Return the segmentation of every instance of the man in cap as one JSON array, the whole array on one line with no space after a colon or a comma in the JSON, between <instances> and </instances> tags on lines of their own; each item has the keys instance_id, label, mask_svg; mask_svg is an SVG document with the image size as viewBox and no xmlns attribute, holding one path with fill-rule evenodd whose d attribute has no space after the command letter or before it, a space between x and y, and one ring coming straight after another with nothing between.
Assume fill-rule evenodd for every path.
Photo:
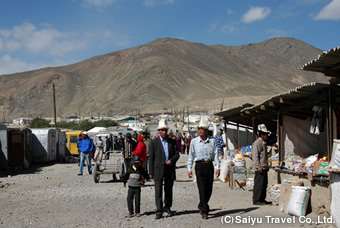
<instances>
[{"instance_id":1,"label":"man in cap","mask_svg":"<svg viewBox=\"0 0 340 228\"><path fill-rule=\"evenodd\" d=\"M253 193L253 205L266 205L272 203L266 201L266 192L268 181L268 157L266 145L266 140L267 142L270 132L266 128L265 124L259 124L258 127L258 132L259 138L253 143L252 148L252 152L253 168L255 173Z\"/></svg>"},{"instance_id":2,"label":"man in cap","mask_svg":"<svg viewBox=\"0 0 340 228\"><path fill-rule=\"evenodd\" d=\"M216 146L218 150L218 154L221 158L222 157L224 153L223 149L224 145L225 147L224 142L222 137L223 131L222 129L219 129L217 133L214 138L215 138L216 144Z\"/></svg>"},{"instance_id":3,"label":"man in cap","mask_svg":"<svg viewBox=\"0 0 340 228\"><path fill-rule=\"evenodd\" d=\"M214 138L208 136L208 127L209 127L207 118L201 118L198 128L198 137L194 138L191 142L189 152L187 165L189 178L193 177L192 176L192 172L193 162L195 162L195 171L197 179L197 184L199 193L199 197L200 201L198 207L200 213L203 219L207 219L210 209L208 203L210 199L213 189L214 171L213 160L215 163L216 177L220 176L220 162L218 157L218 153L215 140Z\"/></svg>"},{"instance_id":4,"label":"man in cap","mask_svg":"<svg viewBox=\"0 0 340 228\"><path fill-rule=\"evenodd\" d=\"M132 138L131 134L129 133L126 134L125 147L124 145L125 150L123 152L124 161L125 167L126 169L130 168L131 164L131 160L133 157L133 153L137 146L137 142L135 142Z\"/></svg>"},{"instance_id":5,"label":"man in cap","mask_svg":"<svg viewBox=\"0 0 340 228\"><path fill-rule=\"evenodd\" d=\"M176 143L176 141L171 138L167 137L168 128L167 123L164 119L160 119L157 130L159 131L160 136L150 141L149 146L149 169L150 179L154 179L155 187L155 191L156 215L156 219L162 218L164 212L166 212L168 217L173 215L171 209L173 198L173 183L176 178L176 174L175 170L176 166L176 163L179 158L179 152ZM164 190L165 194L164 203L164 208L162 199L163 191L163 182L164 184Z\"/></svg>"},{"instance_id":6,"label":"man in cap","mask_svg":"<svg viewBox=\"0 0 340 228\"><path fill-rule=\"evenodd\" d=\"M88 134L87 132L83 132L83 137L79 143L80 157L80 163L78 176L83 175L84 161L85 159L88 167L88 171L90 175L92 174L91 155L91 151L93 151L94 145L92 141L88 136Z\"/></svg>"}]
</instances>

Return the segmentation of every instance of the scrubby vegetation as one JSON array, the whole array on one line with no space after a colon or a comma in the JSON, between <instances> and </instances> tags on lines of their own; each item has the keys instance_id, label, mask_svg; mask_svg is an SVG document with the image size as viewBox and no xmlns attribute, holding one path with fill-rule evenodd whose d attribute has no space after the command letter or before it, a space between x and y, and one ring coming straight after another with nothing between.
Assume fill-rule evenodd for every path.
<instances>
[{"instance_id":1,"label":"scrubby vegetation","mask_svg":"<svg viewBox=\"0 0 340 228\"><path fill-rule=\"evenodd\" d=\"M57 127L60 128L64 128L76 130L80 130L87 131L94 127L107 127L116 126L118 125L116 121L110 120L101 120L93 122L88 120L84 120L78 123L74 122L67 122L65 121L57 122ZM29 125L30 128L43 128L52 127L52 126L48 120L40 118L36 118L32 120L32 121Z\"/></svg>"}]
</instances>

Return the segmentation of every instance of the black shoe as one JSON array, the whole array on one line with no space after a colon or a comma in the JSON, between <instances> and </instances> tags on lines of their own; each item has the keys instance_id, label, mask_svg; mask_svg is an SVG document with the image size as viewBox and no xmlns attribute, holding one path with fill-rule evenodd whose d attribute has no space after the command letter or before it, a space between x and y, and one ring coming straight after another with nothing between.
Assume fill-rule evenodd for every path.
<instances>
[{"instance_id":1,"label":"black shoe","mask_svg":"<svg viewBox=\"0 0 340 228\"><path fill-rule=\"evenodd\" d=\"M89 175L92 175L92 172L89 172Z\"/></svg>"},{"instance_id":2,"label":"black shoe","mask_svg":"<svg viewBox=\"0 0 340 228\"><path fill-rule=\"evenodd\" d=\"M255 202L257 203L253 203L253 205L261 206L266 205L264 202Z\"/></svg>"},{"instance_id":3,"label":"black shoe","mask_svg":"<svg viewBox=\"0 0 340 228\"><path fill-rule=\"evenodd\" d=\"M174 215L174 212L169 209L171 208L168 208L164 209L164 211L167 215L167 217L170 217Z\"/></svg>"},{"instance_id":4,"label":"black shoe","mask_svg":"<svg viewBox=\"0 0 340 228\"><path fill-rule=\"evenodd\" d=\"M156 213L156 215L155 219L161 219L163 217L161 213Z\"/></svg>"},{"instance_id":5,"label":"black shoe","mask_svg":"<svg viewBox=\"0 0 340 228\"><path fill-rule=\"evenodd\" d=\"M84 174L80 174L79 172L78 176L82 176Z\"/></svg>"},{"instance_id":6,"label":"black shoe","mask_svg":"<svg viewBox=\"0 0 340 228\"><path fill-rule=\"evenodd\" d=\"M208 219L208 214L204 213L201 214L203 220L204 218L205 220Z\"/></svg>"},{"instance_id":7,"label":"black shoe","mask_svg":"<svg viewBox=\"0 0 340 228\"><path fill-rule=\"evenodd\" d=\"M126 215L127 218L131 218L135 215L134 214L129 212L128 215Z\"/></svg>"},{"instance_id":8,"label":"black shoe","mask_svg":"<svg viewBox=\"0 0 340 228\"><path fill-rule=\"evenodd\" d=\"M198 207L199 212L202 217L203 212L202 214L202 210Z\"/></svg>"},{"instance_id":9,"label":"black shoe","mask_svg":"<svg viewBox=\"0 0 340 228\"><path fill-rule=\"evenodd\" d=\"M262 202L267 205L271 204L273 203L265 200L263 201Z\"/></svg>"}]
</instances>

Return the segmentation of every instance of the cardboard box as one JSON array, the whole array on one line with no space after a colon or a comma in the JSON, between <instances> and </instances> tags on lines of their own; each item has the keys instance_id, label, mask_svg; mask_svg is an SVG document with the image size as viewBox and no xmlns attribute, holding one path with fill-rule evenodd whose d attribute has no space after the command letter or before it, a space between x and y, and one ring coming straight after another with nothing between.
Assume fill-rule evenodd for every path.
<instances>
[{"instance_id":1,"label":"cardboard box","mask_svg":"<svg viewBox=\"0 0 340 228\"><path fill-rule=\"evenodd\" d=\"M317 175L317 173L320 167L320 161L315 161L314 164L313 175Z\"/></svg>"},{"instance_id":2,"label":"cardboard box","mask_svg":"<svg viewBox=\"0 0 340 228\"><path fill-rule=\"evenodd\" d=\"M309 172L308 172L307 176L309 181L312 181L313 179L313 174Z\"/></svg>"},{"instance_id":3,"label":"cardboard box","mask_svg":"<svg viewBox=\"0 0 340 228\"><path fill-rule=\"evenodd\" d=\"M273 167L279 167L280 166L279 163L279 159L271 159L270 162L270 166Z\"/></svg>"}]
</instances>

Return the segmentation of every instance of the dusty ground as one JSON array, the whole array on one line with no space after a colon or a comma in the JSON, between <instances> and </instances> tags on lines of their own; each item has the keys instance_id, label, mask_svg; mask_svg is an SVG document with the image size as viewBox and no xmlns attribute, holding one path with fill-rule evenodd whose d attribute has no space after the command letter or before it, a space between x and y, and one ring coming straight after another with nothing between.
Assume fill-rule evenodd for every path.
<instances>
[{"instance_id":1,"label":"dusty ground","mask_svg":"<svg viewBox=\"0 0 340 228\"><path fill-rule=\"evenodd\" d=\"M95 184L92 177L85 171L85 175L78 177L78 164L57 164L41 167L35 167L28 170L19 170L8 172L0 172L0 227L222 227L230 225L225 223L234 221L232 227L248 227L252 225L251 219L257 219L256 227L272 227L273 225L281 227L336 227L332 224L300 223L298 217L290 223L275 223L280 219L288 218L292 219L293 217L279 211L278 206L253 206L251 201L252 193L238 189L231 190L228 185L219 181L215 181L213 194L210 202L211 212L208 220L202 220L197 210L198 198L197 185L187 178L185 165L187 159L187 155L182 155L177 165L177 180L174 185L174 200L172 209L177 213L174 217L154 220L155 215L154 192L153 182L147 182L147 186L142 188L141 217L126 218L127 210L126 200L127 190L121 182L113 182L110 175L102 175L100 183ZM313 222L318 222L318 215L310 214L306 217ZM265 216L270 216L273 220L269 222ZM319 221L324 219L323 215L319 217Z\"/></svg>"}]
</instances>

